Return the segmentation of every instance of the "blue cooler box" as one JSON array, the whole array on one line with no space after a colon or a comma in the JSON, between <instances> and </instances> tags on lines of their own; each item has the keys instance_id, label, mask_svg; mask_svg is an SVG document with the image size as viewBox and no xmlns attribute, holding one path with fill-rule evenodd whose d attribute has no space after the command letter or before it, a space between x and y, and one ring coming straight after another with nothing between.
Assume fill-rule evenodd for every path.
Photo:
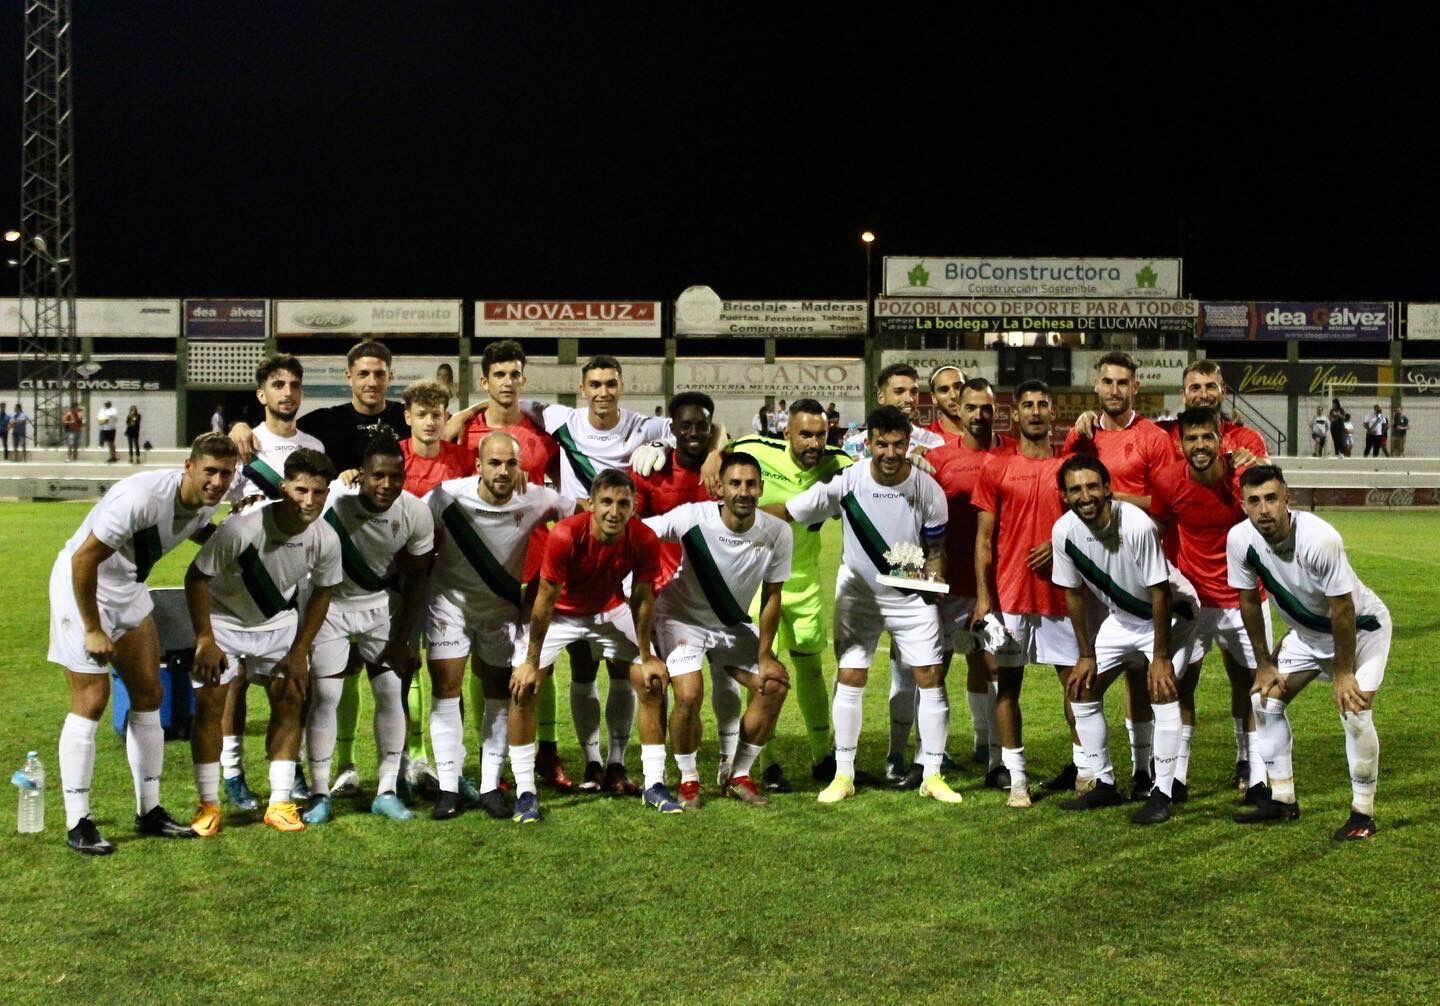
<instances>
[{"instance_id":1,"label":"blue cooler box","mask_svg":"<svg viewBox=\"0 0 1440 1006\"><path fill-rule=\"evenodd\" d=\"M193 658L195 638L186 606L183 588L151 588L150 594L155 607L153 614L160 640L162 699L160 710L162 724L167 740L188 738L193 717L194 699L189 673ZM116 671L112 667L112 721L116 733L123 738L130 706L128 691Z\"/></svg>"}]
</instances>

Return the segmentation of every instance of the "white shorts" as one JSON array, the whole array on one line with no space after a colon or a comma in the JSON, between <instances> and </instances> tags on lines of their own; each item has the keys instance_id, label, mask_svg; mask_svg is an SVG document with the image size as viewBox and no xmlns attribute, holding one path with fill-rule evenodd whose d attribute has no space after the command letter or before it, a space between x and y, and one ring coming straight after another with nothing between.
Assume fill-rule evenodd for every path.
<instances>
[{"instance_id":1,"label":"white shorts","mask_svg":"<svg viewBox=\"0 0 1440 1006\"><path fill-rule=\"evenodd\" d=\"M699 671L708 652L713 667L727 668L733 667L750 673L758 669L758 628L751 624L741 624L732 628L718 629L696 626L670 619L660 623L656 631L661 655L666 663L669 674L673 677Z\"/></svg>"},{"instance_id":2,"label":"white shorts","mask_svg":"<svg viewBox=\"0 0 1440 1006\"><path fill-rule=\"evenodd\" d=\"M940 622L940 634L942 649L961 655L967 654L979 648L983 644L969 628L977 598L948 594L939 596L937 606Z\"/></svg>"},{"instance_id":3,"label":"white shorts","mask_svg":"<svg viewBox=\"0 0 1440 1006\"><path fill-rule=\"evenodd\" d=\"M473 653L479 665L500 668L514 667L524 661L528 647L528 630L518 622L519 612L514 606L507 604L464 610L442 597L436 596L431 599L426 630L428 659L464 659Z\"/></svg>"},{"instance_id":4,"label":"white shorts","mask_svg":"<svg viewBox=\"0 0 1440 1006\"><path fill-rule=\"evenodd\" d=\"M1383 610L1378 616L1380 628L1367 631L1357 630L1355 659L1357 683L1362 691L1370 692L1377 691L1383 681L1393 628L1388 610ZM1333 656L1321 656L1294 630L1282 639L1277 657L1277 667L1280 675L1319 670L1321 679L1330 679L1333 668Z\"/></svg>"},{"instance_id":5,"label":"white shorts","mask_svg":"<svg viewBox=\"0 0 1440 1006\"><path fill-rule=\"evenodd\" d=\"M1032 663L1071 667L1078 659L1079 651L1069 617L1034 614L1005 614L991 615L991 620L999 618L1003 627L1003 637L990 632L988 648L995 655L997 666L1011 668L1023 667Z\"/></svg>"},{"instance_id":6,"label":"white shorts","mask_svg":"<svg viewBox=\"0 0 1440 1006\"><path fill-rule=\"evenodd\" d=\"M1196 634L1187 661L1192 665L1200 663L1216 643L1239 665L1254 670L1257 665L1250 639L1238 608L1201 607L1196 624ZM1264 621L1266 647L1269 652L1273 635L1269 604L1264 604L1261 609Z\"/></svg>"},{"instance_id":7,"label":"white shorts","mask_svg":"<svg viewBox=\"0 0 1440 1006\"><path fill-rule=\"evenodd\" d=\"M834 616L835 649L839 668L865 669L870 666L882 632L890 631L894 648L910 667L938 665L941 659L939 614L936 606L914 595L889 598L876 596L866 583L842 566L838 575Z\"/></svg>"},{"instance_id":8,"label":"white shorts","mask_svg":"<svg viewBox=\"0 0 1440 1006\"><path fill-rule=\"evenodd\" d=\"M248 679L258 676L269 677L276 663L285 656L294 642L299 620L292 617L275 626L251 629L228 626L212 619L215 642L228 660L219 682L221 686L227 685L239 675L242 663ZM202 686L192 678L192 686L198 688Z\"/></svg>"},{"instance_id":9,"label":"white shorts","mask_svg":"<svg viewBox=\"0 0 1440 1006\"><path fill-rule=\"evenodd\" d=\"M578 641L586 641L606 659L628 664L636 661L639 655L632 615L628 605L620 604L606 612L583 615L556 612L553 616L541 649L540 668L550 667L569 644Z\"/></svg>"},{"instance_id":10,"label":"white shorts","mask_svg":"<svg viewBox=\"0 0 1440 1006\"><path fill-rule=\"evenodd\" d=\"M374 609L349 610L337 609L332 603L323 626L314 641L311 658L311 668L316 677L329 677L342 674L348 665L351 645L355 645L364 661L374 664L379 662L380 655L388 644L391 630L390 612L388 606Z\"/></svg>"},{"instance_id":11,"label":"white shorts","mask_svg":"<svg viewBox=\"0 0 1440 1006\"><path fill-rule=\"evenodd\" d=\"M1095 640L1095 654L1097 673L1103 674L1115 668L1134 655L1143 655L1147 663L1153 657L1154 643L1154 624L1147 622L1123 622L1113 614L1101 624ZM1186 660L1193 644L1196 628L1195 620L1176 616L1171 620L1170 645L1170 657L1176 679L1182 678L1189 665Z\"/></svg>"},{"instance_id":12,"label":"white shorts","mask_svg":"<svg viewBox=\"0 0 1440 1006\"><path fill-rule=\"evenodd\" d=\"M50 618L48 660L77 673L94 674L109 674L110 668L91 661L84 647L85 631L75 599L68 555L61 555L53 566L49 586ZM119 604L102 602L98 605L102 631L113 641L117 641L127 633L140 625L153 612L153 602L144 583L135 583L133 592Z\"/></svg>"}]
</instances>

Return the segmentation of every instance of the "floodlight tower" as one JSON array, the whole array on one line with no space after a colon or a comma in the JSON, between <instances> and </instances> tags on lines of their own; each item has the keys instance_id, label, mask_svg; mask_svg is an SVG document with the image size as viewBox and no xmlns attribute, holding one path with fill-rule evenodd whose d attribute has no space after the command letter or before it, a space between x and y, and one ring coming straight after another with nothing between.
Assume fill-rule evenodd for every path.
<instances>
[{"instance_id":1,"label":"floodlight tower","mask_svg":"<svg viewBox=\"0 0 1440 1006\"><path fill-rule=\"evenodd\" d=\"M74 250L75 213L74 198L73 83L70 0L25 0L22 108L20 228L5 235L19 270L18 388L33 388L34 443L51 447L61 442L63 404L67 396L73 405L77 397L73 379L77 358Z\"/></svg>"}]
</instances>

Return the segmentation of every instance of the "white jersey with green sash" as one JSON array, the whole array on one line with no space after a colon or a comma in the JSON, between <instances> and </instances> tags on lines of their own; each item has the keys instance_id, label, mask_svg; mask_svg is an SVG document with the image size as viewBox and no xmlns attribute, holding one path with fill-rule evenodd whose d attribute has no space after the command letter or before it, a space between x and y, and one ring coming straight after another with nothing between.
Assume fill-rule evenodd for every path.
<instances>
[{"instance_id":1,"label":"white jersey with green sash","mask_svg":"<svg viewBox=\"0 0 1440 1006\"><path fill-rule=\"evenodd\" d=\"M913 467L899 484L892 486L881 485L873 476L873 460L852 465L828 482L815 485L788 501L787 510L795 521L806 524L834 516L842 516L843 530L842 563L877 597L896 600L914 596L876 582L877 576L891 572L883 554L900 543L918 544L944 536L949 511L943 490L931 476Z\"/></svg>"},{"instance_id":2,"label":"white jersey with green sash","mask_svg":"<svg viewBox=\"0 0 1440 1006\"><path fill-rule=\"evenodd\" d=\"M356 486L348 487L338 480L332 484L322 519L336 534L340 542L344 580L332 593L331 609L359 611L387 607L386 591L397 586L394 557L402 550L413 556L425 556L434 549L434 522L428 507L417 497L403 491L387 511L371 511Z\"/></svg>"},{"instance_id":3,"label":"white jersey with green sash","mask_svg":"<svg viewBox=\"0 0 1440 1006\"><path fill-rule=\"evenodd\" d=\"M1329 599L1349 594L1353 597L1357 636L1378 630L1388 615L1382 601L1353 573L1339 532L1317 515L1302 511L1291 512L1292 534L1278 545L1271 545L1248 519L1230 529L1227 540L1228 584L1238 589L1255 589L1261 582L1294 632L1316 655L1324 658L1333 657L1334 643L1329 611Z\"/></svg>"},{"instance_id":4,"label":"white jersey with green sash","mask_svg":"<svg viewBox=\"0 0 1440 1006\"><path fill-rule=\"evenodd\" d=\"M227 496L233 505L250 496L260 495L272 500L279 498L285 462L289 455L299 448L308 448L324 453L323 444L314 436L298 431L290 437L275 433L262 423L252 431L258 445L258 451L237 473Z\"/></svg>"},{"instance_id":5,"label":"white jersey with green sash","mask_svg":"<svg viewBox=\"0 0 1440 1006\"><path fill-rule=\"evenodd\" d=\"M644 521L662 540L681 543L684 558L678 572L662 590L657 601L656 616L699 627L734 626L751 622L747 609L762 583L783 583L791 576L792 536L784 521L763 512L757 512L752 526L744 532L731 531L723 522L718 502L688 503Z\"/></svg>"},{"instance_id":6,"label":"white jersey with green sash","mask_svg":"<svg viewBox=\"0 0 1440 1006\"><path fill-rule=\"evenodd\" d=\"M428 493L424 501L433 517L440 542L431 579L432 596L449 602L463 612L483 611L500 606L520 608L527 551L537 528L575 513L575 501L545 486L532 486L501 504L489 504L478 495L479 475L445 481Z\"/></svg>"},{"instance_id":7,"label":"white jersey with green sash","mask_svg":"<svg viewBox=\"0 0 1440 1006\"><path fill-rule=\"evenodd\" d=\"M261 503L226 520L202 547L194 560L197 570L211 578L212 622L218 627L241 630L274 629L297 622L296 601L298 587L308 576L315 587L336 587L343 579L340 543L334 531L322 520L316 520L297 535L285 535L274 523L275 503Z\"/></svg>"},{"instance_id":8,"label":"white jersey with green sash","mask_svg":"<svg viewBox=\"0 0 1440 1006\"><path fill-rule=\"evenodd\" d=\"M561 492L572 499L589 498L591 482L599 471L608 468L622 469L628 466L631 455L638 446L667 437L670 431L670 419L663 417L649 417L621 408L616 425L608 429L597 429L590 422L588 409L554 404L543 406L539 413L544 428L555 437L561 449ZM526 403L528 412L535 412L535 403Z\"/></svg>"},{"instance_id":9,"label":"white jersey with green sash","mask_svg":"<svg viewBox=\"0 0 1440 1006\"><path fill-rule=\"evenodd\" d=\"M96 600L103 606L119 609L132 601L137 591L143 592L146 579L158 560L210 521L216 507L203 506L193 511L183 510L178 499L183 469L142 472L118 481L89 512L78 529L65 544L57 558L69 579L72 556L93 532L98 541L114 552L98 567Z\"/></svg>"},{"instance_id":10,"label":"white jersey with green sash","mask_svg":"<svg viewBox=\"0 0 1440 1006\"><path fill-rule=\"evenodd\" d=\"M1063 588L1088 588L1123 626L1138 631L1154 624L1150 587L1169 582L1172 589L1171 609L1173 617L1195 620L1200 606L1193 585L1166 561L1154 522L1142 509L1119 500L1112 500L1112 523L1097 535L1072 511L1065 513L1052 528L1052 582Z\"/></svg>"}]
</instances>

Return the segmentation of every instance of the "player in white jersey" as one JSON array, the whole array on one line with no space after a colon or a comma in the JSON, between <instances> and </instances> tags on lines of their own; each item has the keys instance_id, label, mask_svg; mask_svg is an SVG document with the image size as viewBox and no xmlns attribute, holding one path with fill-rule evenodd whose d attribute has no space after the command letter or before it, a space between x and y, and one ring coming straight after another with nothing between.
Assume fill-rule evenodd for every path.
<instances>
[{"instance_id":1,"label":"player in white jersey","mask_svg":"<svg viewBox=\"0 0 1440 1006\"><path fill-rule=\"evenodd\" d=\"M396 785L406 734L405 710L402 705L402 677L418 671L419 659L413 645L428 592L428 581L434 550L434 522L427 506L404 489L406 470L399 442L388 429L377 434L362 452L360 468L354 486L333 483L321 518L337 535L341 549L343 580L333 590L326 620L315 640L311 658L313 683L307 730L311 799L303 818L306 824L321 824L331 820L330 775L336 740L337 716L344 676L350 671L352 644L365 666L374 695L378 780L371 813L402 821L414 816L397 795Z\"/></svg>"},{"instance_id":2,"label":"player in white jersey","mask_svg":"<svg viewBox=\"0 0 1440 1006\"><path fill-rule=\"evenodd\" d=\"M1333 697L1341 715L1352 787L1350 818L1332 835L1338 841L1367 839L1375 834L1374 801L1378 780L1379 742L1372 716L1373 699L1383 680L1393 629L1387 606L1353 573L1339 532L1315 514L1289 510L1289 491L1280 468L1265 464L1248 469L1240 479L1242 505L1248 519L1232 528L1227 539L1228 582L1239 591L1242 617L1258 660L1254 689L1261 752L1265 761L1272 791L1250 811L1235 815L1238 823L1266 823L1299 818L1292 759L1292 738L1287 709L1294 697L1318 676L1331 676ZM1265 647L1259 588L1261 582L1291 627L1273 657Z\"/></svg>"},{"instance_id":3,"label":"player in white jersey","mask_svg":"<svg viewBox=\"0 0 1440 1006\"><path fill-rule=\"evenodd\" d=\"M109 668L113 665L127 688L131 706L126 725L126 748L136 791L137 832L162 837L195 837L192 830L172 820L159 804L159 782L163 766L164 737L159 710L163 693L160 672L160 645L145 580L159 559L187 538L200 542L213 531L210 519L232 481L239 454L226 437L207 434L195 439L183 470L147 471L118 481L93 508L56 557L49 582L50 628L48 659L64 668L70 704L59 739L59 762L66 817L67 845L84 854L103 855L114 851L89 818L97 729L110 695Z\"/></svg>"},{"instance_id":4,"label":"player in white jersey","mask_svg":"<svg viewBox=\"0 0 1440 1006\"><path fill-rule=\"evenodd\" d=\"M291 452L302 447L325 453L322 444L316 437L298 430L296 420L303 401L303 364L292 355L272 355L256 368L256 396L264 411L263 423L254 429L256 451L237 473L228 496L233 507L238 508L261 499L279 499L285 459ZM223 717L221 762L225 796L231 805L241 810L257 810L258 802L249 788L244 772L244 740L246 717L247 679L241 673L230 685Z\"/></svg>"},{"instance_id":5,"label":"player in white jersey","mask_svg":"<svg viewBox=\"0 0 1440 1006\"><path fill-rule=\"evenodd\" d=\"M1103 696L1110 684L1136 663L1148 662L1149 695L1155 714L1154 752L1155 782L1144 806L1130 818L1136 824L1161 823L1172 815L1172 788L1180 743L1181 721L1177 681L1185 673L1199 608L1192 585L1165 559L1154 523L1142 508L1112 498L1109 472L1098 459L1077 454L1061 465L1057 478L1069 510L1052 528L1052 582L1065 589L1067 607L1080 655L1066 684L1085 761L1097 784L1088 792L1061 805L1068 810L1086 810L1123 803L1109 758ZM1092 637L1083 591L1088 588L1110 612Z\"/></svg>"},{"instance_id":6,"label":"player in white jersey","mask_svg":"<svg viewBox=\"0 0 1440 1006\"><path fill-rule=\"evenodd\" d=\"M893 646L910 666L920 690L918 714L922 750L915 759L925 767L919 793L950 804L962 801L940 775L948 726L948 708L944 700L938 613L932 595L903 591L876 582L876 576L891 572L885 553L900 544L919 544L925 553L925 575L943 576L947 503L937 482L906 460L912 426L895 406L880 406L867 417L867 440L871 455L869 462L850 466L829 482L816 485L783 504L770 504L771 513L806 524L834 516L844 517L842 561L837 575L834 630L838 669L833 711L837 768L834 780L818 795L821 803L836 803L854 794L854 764L862 718L862 698L870 664L882 630L890 632Z\"/></svg>"},{"instance_id":7,"label":"player in white jersey","mask_svg":"<svg viewBox=\"0 0 1440 1006\"><path fill-rule=\"evenodd\" d=\"M682 566L657 599L655 622L660 656L665 660L675 703L668 723L680 776L680 802L687 810L701 807L697 756L701 733L700 711L703 700L701 665L705 656L750 691L751 700L740 725L739 743L724 792L753 806L769 803L749 776L750 770L773 731L789 688L788 673L772 652L781 614L781 591L791 572L792 536L784 521L755 509L764 487L759 462L750 454L730 453L720 463L720 503L687 503L645 521L661 540L682 544ZM663 731L658 749L645 742L646 718L642 715L642 753L646 788L664 780ZM757 591L762 595L758 629L746 610Z\"/></svg>"},{"instance_id":8,"label":"player in white jersey","mask_svg":"<svg viewBox=\"0 0 1440 1006\"><path fill-rule=\"evenodd\" d=\"M271 790L264 823L280 831L302 831L305 826L292 799L304 707L309 685L311 648L327 614L332 589L342 581L340 543L334 531L321 520L334 467L324 455L302 447L286 459L281 500L262 504L227 519L201 550L185 575L185 590L197 642L192 673L196 690L196 712L192 732L192 751L200 806L192 826L200 836L217 835L222 826L219 806L221 719L226 687L241 671L264 680L271 707L267 744ZM311 590L302 616L296 613L298 589L308 576Z\"/></svg>"},{"instance_id":9,"label":"player in white jersey","mask_svg":"<svg viewBox=\"0 0 1440 1006\"><path fill-rule=\"evenodd\" d=\"M432 578L428 617L428 664L434 688L431 725L440 789L432 816L440 821L457 817L463 808L459 792L465 752L460 697L467 659L483 686L484 702L480 730L482 749L479 804L492 818L512 815L498 786L508 748L510 671L525 655L523 579L527 551L536 528L576 513L576 502L545 486L532 486L520 493L527 476L520 466L521 444L508 432L494 431L483 437L478 448L479 475L446 481L427 494L426 501L434 520L440 544Z\"/></svg>"}]
</instances>

